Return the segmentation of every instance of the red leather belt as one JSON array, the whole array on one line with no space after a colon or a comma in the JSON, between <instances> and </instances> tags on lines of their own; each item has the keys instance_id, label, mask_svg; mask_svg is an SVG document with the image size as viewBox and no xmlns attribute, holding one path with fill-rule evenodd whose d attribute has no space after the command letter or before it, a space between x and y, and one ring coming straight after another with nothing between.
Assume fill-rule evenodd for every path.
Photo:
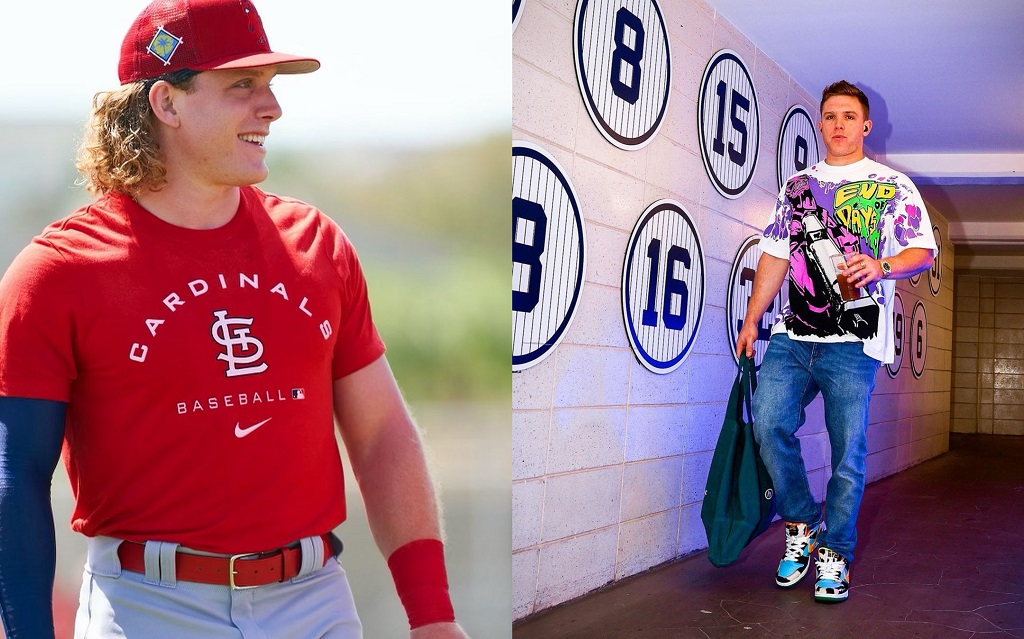
<instances>
[{"instance_id":1,"label":"red leather belt","mask_svg":"<svg viewBox=\"0 0 1024 639\"><path fill-rule=\"evenodd\" d=\"M177 552L175 556L176 580L226 586L236 589L250 588L287 581L299 573L302 562L301 546L260 553L249 553L234 555L229 557L200 555ZM145 574L145 543L125 541L117 549L122 569ZM324 565L333 553L328 535L320 536L324 549Z\"/></svg>"}]
</instances>

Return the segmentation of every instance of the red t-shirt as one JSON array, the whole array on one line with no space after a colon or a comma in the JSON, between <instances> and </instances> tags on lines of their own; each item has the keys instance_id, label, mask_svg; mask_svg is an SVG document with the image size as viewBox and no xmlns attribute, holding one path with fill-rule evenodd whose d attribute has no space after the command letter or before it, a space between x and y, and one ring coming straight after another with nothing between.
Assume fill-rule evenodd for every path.
<instances>
[{"instance_id":1,"label":"red t-shirt","mask_svg":"<svg viewBox=\"0 0 1024 639\"><path fill-rule=\"evenodd\" d=\"M372 322L363 274L351 244L333 221L310 205L243 187L238 212L226 226L211 230L190 230L163 222L123 195L111 194L48 227L16 259L0 283L0 395L68 402L63 456L76 499L71 528L86 535L176 542L201 550L228 553L269 549L330 530L345 519L343 473L333 426L332 382L377 360L385 350Z\"/></svg>"}]
</instances>

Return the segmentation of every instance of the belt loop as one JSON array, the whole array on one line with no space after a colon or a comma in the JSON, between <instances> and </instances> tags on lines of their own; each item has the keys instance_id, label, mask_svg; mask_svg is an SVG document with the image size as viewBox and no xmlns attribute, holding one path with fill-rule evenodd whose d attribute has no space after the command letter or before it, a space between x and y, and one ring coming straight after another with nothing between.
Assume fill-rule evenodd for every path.
<instances>
[{"instance_id":1,"label":"belt loop","mask_svg":"<svg viewBox=\"0 0 1024 639\"><path fill-rule=\"evenodd\" d=\"M179 544L167 542L160 542L159 558L160 572L160 585L166 587L175 588L177 580L175 562Z\"/></svg>"},{"instance_id":2,"label":"belt loop","mask_svg":"<svg viewBox=\"0 0 1024 639\"><path fill-rule=\"evenodd\" d=\"M319 535L300 539L301 557L301 565L299 573L294 578L299 579L313 573L323 567L325 563L325 554L323 538Z\"/></svg>"},{"instance_id":3,"label":"belt loop","mask_svg":"<svg viewBox=\"0 0 1024 639\"><path fill-rule=\"evenodd\" d=\"M149 584L156 585L160 583L160 542L152 541L145 542L144 557L144 563L145 569L144 578L144 582Z\"/></svg>"},{"instance_id":4,"label":"belt loop","mask_svg":"<svg viewBox=\"0 0 1024 639\"><path fill-rule=\"evenodd\" d=\"M144 556L145 574L144 581L150 584L173 588L176 586L175 556L179 545L175 543L152 541L147 541L145 545Z\"/></svg>"}]
</instances>

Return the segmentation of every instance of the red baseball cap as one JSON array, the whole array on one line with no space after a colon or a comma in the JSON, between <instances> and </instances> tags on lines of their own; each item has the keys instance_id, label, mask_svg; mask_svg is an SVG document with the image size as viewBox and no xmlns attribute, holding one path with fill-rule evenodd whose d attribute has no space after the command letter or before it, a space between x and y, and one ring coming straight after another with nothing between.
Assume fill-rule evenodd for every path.
<instances>
[{"instance_id":1,"label":"red baseball cap","mask_svg":"<svg viewBox=\"0 0 1024 639\"><path fill-rule=\"evenodd\" d=\"M118 72L121 85L184 69L205 70L261 67L276 65L279 73L292 74L313 72L321 65L316 59L272 52L262 22L251 1L245 0L153 0L135 20L122 43Z\"/></svg>"}]
</instances>

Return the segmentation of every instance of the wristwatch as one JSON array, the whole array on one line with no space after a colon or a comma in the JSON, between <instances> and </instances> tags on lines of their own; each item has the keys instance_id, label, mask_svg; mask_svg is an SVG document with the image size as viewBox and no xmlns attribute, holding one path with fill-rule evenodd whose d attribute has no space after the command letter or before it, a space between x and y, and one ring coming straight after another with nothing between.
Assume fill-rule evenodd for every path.
<instances>
[{"instance_id":1,"label":"wristwatch","mask_svg":"<svg viewBox=\"0 0 1024 639\"><path fill-rule=\"evenodd\" d=\"M887 279L891 277L892 272L892 268L891 264L887 261L884 260L880 262L882 273L882 278Z\"/></svg>"}]
</instances>

